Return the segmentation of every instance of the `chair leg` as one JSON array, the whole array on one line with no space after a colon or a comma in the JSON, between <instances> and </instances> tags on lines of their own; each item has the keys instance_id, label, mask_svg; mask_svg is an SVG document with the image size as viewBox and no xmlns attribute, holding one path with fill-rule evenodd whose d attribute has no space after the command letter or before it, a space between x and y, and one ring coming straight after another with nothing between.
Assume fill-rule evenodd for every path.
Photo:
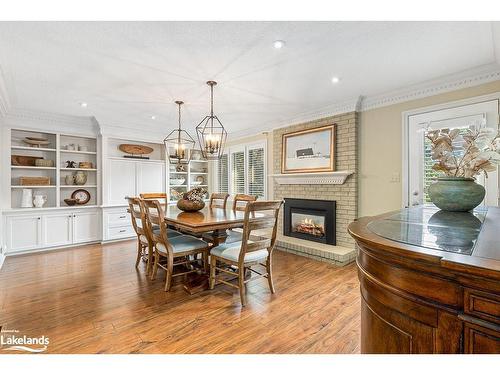
<instances>
[{"instance_id":1,"label":"chair leg","mask_svg":"<svg viewBox=\"0 0 500 375\"><path fill-rule=\"evenodd\" d=\"M275 289L272 276L272 266L271 255L269 255L267 259L266 265L268 284L269 282L269 287L272 294L276 293L275 292Z\"/></svg>"},{"instance_id":2,"label":"chair leg","mask_svg":"<svg viewBox=\"0 0 500 375\"><path fill-rule=\"evenodd\" d=\"M210 256L210 268L209 283L209 287L210 289L214 289L215 283L216 263L216 260L214 256Z\"/></svg>"},{"instance_id":3,"label":"chair leg","mask_svg":"<svg viewBox=\"0 0 500 375\"><path fill-rule=\"evenodd\" d=\"M172 284L173 264L173 258L172 256L168 256L167 265L167 270L165 286L165 292L170 291Z\"/></svg>"},{"instance_id":4,"label":"chair leg","mask_svg":"<svg viewBox=\"0 0 500 375\"><path fill-rule=\"evenodd\" d=\"M242 306L245 306L246 304L245 284L245 268L243 267L239 267L238 274L238 280L240 296Z\"/></svg>"},{"instance_id":5,"label":"chair leg","mask_svg":"<svg viewBox=\"0 0 500 375\"><path fill-rule=\"evenodd\" d=\"M158 253L155 250L154 252L154 264L151 276L151 279L152 281L155 280L157 273L158 269L159 257L160 257Z\"/></svg>"},{"instance_id":6,"label":"chair leg","mask_svg":"<svg viewBox=\"0 0 500 375\"><path fill-rule=\"evenodd\" d=\"M140 241L138 239L137 252L137 256L135 266L137 269L141 258L142 252L142 245Z\"/></svg>"},{"instance_id":7,"label":"chair leg","mask_svg":"<svg viewBox=\"0 0 500 375\"><path fill-rule=\"evenodd\" d=\"M147 274L149 275L152 270L153 256L153 246L150 244L148 244L148 258L146 270Z\"/></svg>"}]
</instances>

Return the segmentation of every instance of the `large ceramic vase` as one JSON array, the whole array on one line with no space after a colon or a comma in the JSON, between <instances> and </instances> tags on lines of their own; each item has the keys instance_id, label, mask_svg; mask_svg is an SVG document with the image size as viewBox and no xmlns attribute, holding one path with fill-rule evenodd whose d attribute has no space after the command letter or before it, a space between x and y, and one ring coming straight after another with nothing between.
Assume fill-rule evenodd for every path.
<instances>
[{"instance_id":1,"label":"large ceramic vase","mask_svg":"<svg viewBox=\"0 0 500 375\"><path fill-rule=\"evenodd\" d=\"M485 188L481 185L477 184L473 178L453 177L440 177L438 181L429 186L428 194L432 202L439 208L446 211L453 211L464 212L472 210L476 207L483 201L485 194Z\"/></svg>"},{"instance_id":2,"label":"large ceramic vase","mask_svg":"<svg viewBox=\"0 0 500 375\"><path fill-rule=\"evenodd\" d=\"M186 199L182 198L177 201L177 207L181 210L187 212L195 212L200 210L205 207L205 203L203 200L199 200L193 201Z\"/></svg>"}]
</instances>

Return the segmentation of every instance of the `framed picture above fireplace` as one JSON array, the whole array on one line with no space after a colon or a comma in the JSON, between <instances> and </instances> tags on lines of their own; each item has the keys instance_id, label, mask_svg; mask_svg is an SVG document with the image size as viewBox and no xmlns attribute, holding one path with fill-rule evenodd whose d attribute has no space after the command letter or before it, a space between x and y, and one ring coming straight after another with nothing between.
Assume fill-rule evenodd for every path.
<instances>
[{"instance_id":1,"label":"framed picture above fireplace","mask_svg":"<svg viewBox=\"0 0 500 375\"><path fill-rule=\"evenodd\" d=\"M282 174L289 173L334 172L335 170L335 124L284 134L282 140L282 159L281 170Z\"/></svg>"}]
</instances>

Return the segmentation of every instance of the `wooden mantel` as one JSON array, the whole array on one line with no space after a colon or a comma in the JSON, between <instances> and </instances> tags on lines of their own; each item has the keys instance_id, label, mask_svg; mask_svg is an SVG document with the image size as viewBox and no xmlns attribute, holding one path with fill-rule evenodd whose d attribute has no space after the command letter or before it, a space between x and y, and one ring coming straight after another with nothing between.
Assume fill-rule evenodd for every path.
<instances>
[{"instance_id":1,"label":"wooden mantel","mask_svg":"<svg viewBox=\"0 0 500 375\"><path fill-rule=\"evenodd\" d=\"M337 171L333 172L302 173L276 174L268 175L273 178L276 183L282 185L293 185L302 184L306 185L317 184L344 184L348 176L354 173L353 171Z\"/></svg>"}]
</instances>

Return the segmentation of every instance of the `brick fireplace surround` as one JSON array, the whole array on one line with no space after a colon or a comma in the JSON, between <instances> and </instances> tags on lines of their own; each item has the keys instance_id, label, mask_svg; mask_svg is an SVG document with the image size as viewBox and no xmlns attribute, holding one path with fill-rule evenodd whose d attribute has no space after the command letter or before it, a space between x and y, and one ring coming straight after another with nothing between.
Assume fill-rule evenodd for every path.
<instances>
[{"instance_id":1,"label":"brick fireplace surround","mask_svg":"<svg viewBox=\"0 0 500 375\"><path fill-rule=\"evenodd\" d=\"M282 134L318 127L336 123L336 171L354 170L354 174L348 177L344 184L338 185L281 185L274 182L274 199L293 198L304 198L309 199L332 200L337 201L336 229L337 247L283 236L283 212L280 212L277 246L283 250L316 259L340 265L348 264L354 260L356 254L354 241L347 232L347 225L357 217L358 199L357 165L358 147L357 133L358 129L358 112L350 112L338 115L274 130L273 135L273 174L281 174L281 166Z\"/></svg>"}]
</instances>

